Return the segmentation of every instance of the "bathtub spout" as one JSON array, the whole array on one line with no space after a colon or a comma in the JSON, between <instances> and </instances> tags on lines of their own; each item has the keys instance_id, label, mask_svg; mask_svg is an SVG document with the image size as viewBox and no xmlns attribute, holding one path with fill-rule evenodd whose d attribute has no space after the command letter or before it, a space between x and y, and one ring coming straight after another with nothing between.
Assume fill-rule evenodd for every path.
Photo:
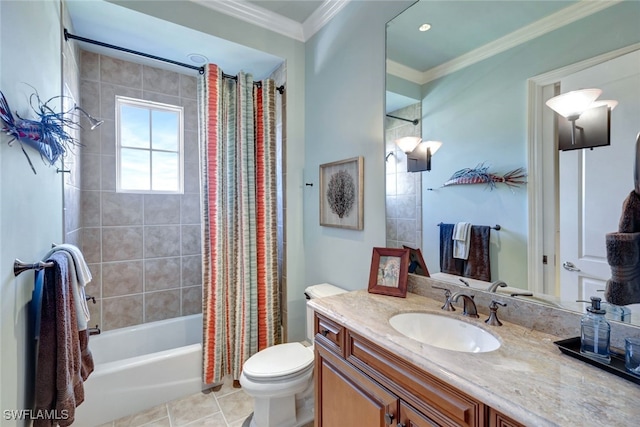
<instances>
[{"instance_id":1,"label":"bathtub spout","mask_svg":"<svg viewBox=\"0 0 640 427\"><path fill-rule=\"evenodd\" d=\"M97 324L94 328L88 328L88 332L90 336L93 335L97 335L101 333L101 331Z\"/></svg>"}]
</instances>

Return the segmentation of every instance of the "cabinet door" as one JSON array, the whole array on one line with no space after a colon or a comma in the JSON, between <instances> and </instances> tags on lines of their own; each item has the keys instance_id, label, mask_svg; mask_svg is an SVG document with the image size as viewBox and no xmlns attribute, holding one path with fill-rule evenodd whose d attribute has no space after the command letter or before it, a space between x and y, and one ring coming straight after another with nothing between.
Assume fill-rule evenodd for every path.
<instances>
[{"instance_id":1,"label":"cabinet door","mask_svg":"<svg viewBox=\"0 0 640 427\"><path fill-rule=\"evenodd\" d=\"M396 396L367 377L324 348L319 342L316 346L315 374L316 400L315 404L316 418L315 427L355 426L380 427L391 425L396 426L399 400Z\"/></svg>"},{"instance_id":2,"label":"cabinet door","mask_svg":"<svg viewBox=\"0 0 640 427\"><path fill-rule=\"evenodd\" d=\"M489 427L523 427L525 426L493 409L489 409Z\"/></svg>"},{"instance_id":3,"label":"cabinet door","mask_svg":"<svg viewBox=\"0 0 640 427\"><path fill-rule=\"evenodd\" d=\"M419 412L404 402L400 401L400 411L399 422L396 427L436 427L439 425L430 419L425 415Z\"/></svg>"}]
</instances>

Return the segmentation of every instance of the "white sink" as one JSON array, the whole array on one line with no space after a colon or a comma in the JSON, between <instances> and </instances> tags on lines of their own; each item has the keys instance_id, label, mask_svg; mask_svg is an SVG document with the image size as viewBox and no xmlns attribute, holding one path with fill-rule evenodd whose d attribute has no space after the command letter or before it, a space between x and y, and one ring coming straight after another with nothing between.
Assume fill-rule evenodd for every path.
<instances>
[{"instance_id":1,"label":"white sink","mask_svg":"<svg viewBox=\"0 0 640 427\"><path fill-rule=\"evenodd\" d=\"M500 348L500 341L493 335L481 328L466 322L450 317L436 314L420 312L402 313L393 316L388 320L392 327L400 333L410 338L432 346L455 351L474 353L489 352Z\"/></svg>"}]
</instances>

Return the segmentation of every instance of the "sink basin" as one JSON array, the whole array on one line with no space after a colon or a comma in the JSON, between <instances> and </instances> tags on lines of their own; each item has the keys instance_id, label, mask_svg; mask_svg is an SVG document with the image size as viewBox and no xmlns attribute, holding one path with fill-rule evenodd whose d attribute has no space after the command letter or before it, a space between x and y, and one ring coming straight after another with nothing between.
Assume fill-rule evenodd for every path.
<instances>
[{"instance_id":1,"label":"sink basin","mask_svg":"<svg viewBox=\"0 0 640 427\"><path fill-rule=\"evenodd\" d=\"M388 321L394 329L403 335L431 346L449 350L473 353L489 352L500 348L500 341L493 335L481 328L455 318L436 314L419 312L403 313L392 316Z\"/></svg>"}]
</instances>

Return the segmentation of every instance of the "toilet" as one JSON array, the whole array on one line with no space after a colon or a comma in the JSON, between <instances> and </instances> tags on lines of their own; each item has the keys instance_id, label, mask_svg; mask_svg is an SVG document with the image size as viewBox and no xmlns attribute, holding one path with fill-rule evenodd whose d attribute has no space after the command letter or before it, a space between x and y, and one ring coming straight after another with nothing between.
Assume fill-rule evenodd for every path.
<instances>
[{"instance_id":1,"label":"toilet","mask_svg":"<svg viewBox=\"0 0 640 427\"><path fill-rule=\"evenodd\" d=\"M254 399L254 411L249 427L300 427L314 420L314 392L313 379L314 357L313 345L306 346L300 342L279 344L262 350L245 361L240 379L240 383L244 391ZM348 291L327 283L307 287L304 292L308 300L343 293ZM314 329L313 310L307 306L307 339L313 344Z\"/></svg>"}]
</instances>

